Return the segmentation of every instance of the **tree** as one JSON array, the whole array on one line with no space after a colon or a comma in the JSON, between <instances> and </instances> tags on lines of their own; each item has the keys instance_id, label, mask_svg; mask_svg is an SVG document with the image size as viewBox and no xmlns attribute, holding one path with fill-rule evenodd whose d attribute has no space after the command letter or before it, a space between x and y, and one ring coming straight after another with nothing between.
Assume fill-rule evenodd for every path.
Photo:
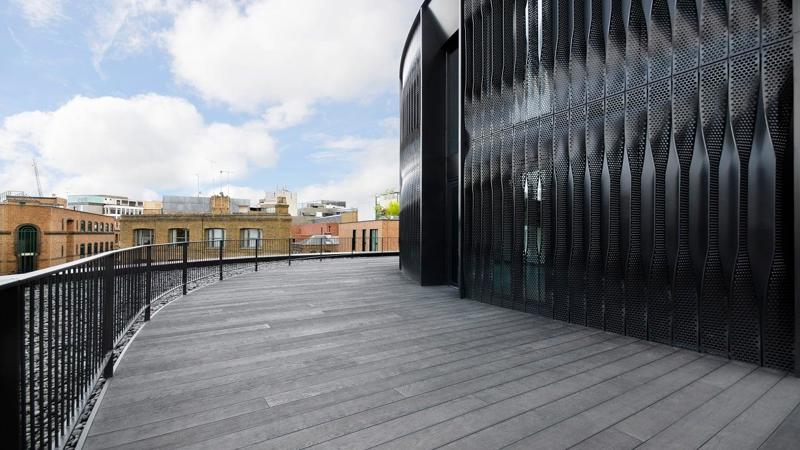
<instances>
[{"instance_id":1,"label":"tree","mask_svg":"<svg viewBox=\"0 0 800 450\"><path fill-rule=\"evenodd\" d=\"M385 214L386 216L395 217L399 216L400 210L400 206L399 201L395 200L392 200L389 204L385 210Z\"/></svg>"}]
</instances>

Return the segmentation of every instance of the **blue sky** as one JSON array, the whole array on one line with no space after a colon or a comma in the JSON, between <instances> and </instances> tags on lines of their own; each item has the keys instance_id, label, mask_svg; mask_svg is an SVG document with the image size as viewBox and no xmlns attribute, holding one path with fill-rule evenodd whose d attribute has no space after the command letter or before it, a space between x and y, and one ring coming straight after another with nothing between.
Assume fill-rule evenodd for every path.
<instances>
[{"instance_id":1,"label":"blue sky","mask_svg":"<svg viewBox=\"0 0 800 450\"><path fill-rule=\"evenodd\" d=\"M198 174L204 194L229 187L232 195L251 198L282 184L298 192L301 201L320 197L345 199L362 208L362 218L369 218L372 194L397 185L397 67L402 44L421 0L4 0L0 8L0 190L36 191L31 161L39 163L45 194L107 193L157 199L164 194L195 194Z\"/></svg>"}]
</instances>

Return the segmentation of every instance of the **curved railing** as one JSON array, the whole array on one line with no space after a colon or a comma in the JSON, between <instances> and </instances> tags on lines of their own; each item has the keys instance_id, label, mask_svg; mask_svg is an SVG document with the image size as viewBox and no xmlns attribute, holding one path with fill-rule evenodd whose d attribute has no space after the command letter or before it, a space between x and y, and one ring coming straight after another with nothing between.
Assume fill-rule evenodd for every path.
<instances>
[{"instance_id":1,"label":"curved railing","mask_svg":"<svg viewBox=\"0 0 800 450\"><path fill-rule=\"evenodd\" d=\"M231 271L256 270L262 263L312 258L391 254L398 251L397 238L362 239L338 238L312 239L296 242L285 239L257 239L176 243L133 247L100 254L55 267L10 277L0 283L0 294L4 309L0 318L2 377L2 406L6 416L19 418L6 424L5 441L7 448L56 448L64 446L100 379L113 376L116 348L137 322L150 320L152 310L168 296L186 294L189 287L209 278L222 280Z\"/></svg>"}]
</instances>

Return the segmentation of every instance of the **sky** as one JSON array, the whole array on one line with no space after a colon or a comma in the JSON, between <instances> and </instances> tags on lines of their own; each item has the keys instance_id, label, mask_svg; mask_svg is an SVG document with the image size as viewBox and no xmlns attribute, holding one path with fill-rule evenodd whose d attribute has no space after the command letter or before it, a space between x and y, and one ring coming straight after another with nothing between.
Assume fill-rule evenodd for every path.
<instances>
[{"instance_id":1,"label":"sky","mask_svg":"<svg viewBox=\"0 0 800 450\"><path fill-rule=\"evenodd\" d=\"M402 45L422 0L0 0L0 191L15 190L37 193L33 162L38 165L44 195L113 194L144 200L159 200L163 194L194 195L206 195L222 191L234 197L256 199L282 185L298 193L299 201L342 199L359 208L361 220L373 218L374 195L398 186L398 68Z\"/></svg>"}]
</instances>

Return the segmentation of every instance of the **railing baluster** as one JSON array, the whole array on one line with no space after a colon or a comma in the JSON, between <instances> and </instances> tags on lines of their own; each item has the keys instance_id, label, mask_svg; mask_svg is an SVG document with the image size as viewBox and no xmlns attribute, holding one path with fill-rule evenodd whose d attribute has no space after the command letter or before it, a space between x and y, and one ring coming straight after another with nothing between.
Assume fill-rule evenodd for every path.
<instances>
[{"instance_id":1,"label":"railing baluster","mask_svg":"<svg viewBox=\"0 0 800 450\"><path fill-rule=\"evenodd\" d=\"M188 290L188 253L189 243L187 242L182 244L182 283L183 287L182 289L183 295L186 295Z\"/></svg>"},{"instance_id":2,"label":"railing baluster","mask_svg":"<svg viewBox=\"0 0 800 450\"><path fill-rule=\"evenodd\" d=\"M114 366L113 349L114 337L113 333L114 329L113 325L114 319L114 281L115 270L113 256L108 256L105 260L103 307L103 351L109 354L109 358L104 370L104 375L107 379L113 377L113 364Z\"/></svg>"},{"instance_id":3,"label":"railing baluster","mask_svg":"<svg viewBox=\"0 0 800 450\"><path fill-rule=\"evenodd\" d=\"M219 280L222 281L223 279L223 258L224 240L220 240L219 242L218 240L219 246Z\"/></svg>"},{"instance_id":4,"label":"railing baluster","mask_svg":"<svg viewBox=\"0 0 800 450\"><path fill-rule=\"evenodd\" d=\"M0 321L2 368L2 399L6 414L18 418L6 432L4 444L10 448L55 448L63 445L89 398L97 376L113 377L114 347L141 314L146 322L151 319L153 302L173 293L188 293L190 249L192 245L192 282L216 276L223 281L226 264L232 270L246 269L252 255L255 272L259 270L259 258L280 260L285 258L290 266L294 257L291 239L259 239L251 240L224 240L149 246L125 249L94 256L0 286L0 295L9 301ZM341 239L335 251L320 237L318 258L344 255ZM387 242L382 238L377 245L382 252L397 248L394 240ZM351 254L356 253L354 241L351 245ZM225 246L239 245L226 251ZM308 255L313 259L313 245Z\"/></svg>"},{"instance_id":5,"label":"railing baluster","mask_svg":"<svg viewBox=\"0 0 800 450\"><path fill-rule=\"evenodd\" d=\"M7 424L5 441L8 448L21 449L25 447L25 427L26 421L24 408L25 378L23 359L24 351L24 333L23 329L24 317L24 292L22 287L18 286L10 289L0 290L0 297L5 299L5 311L0 317L0 335L2 339L0 345L2 361L0 368L2 379L0 403L6 412L5 417L14 419L11 423Z\"/></svg>"},{"instance_id":6,"label":"railing baluster","mask_svg":"<svg viewBox=\"0 0 800 450\"><path fill-rule=\"evenodd\" d=\"M152 246L147 246L146 251L146 256L145 289L144 300L146 303L145 315L144 320L149 321L151 317L152 286Z\"/></svg>"}]
</instances>

